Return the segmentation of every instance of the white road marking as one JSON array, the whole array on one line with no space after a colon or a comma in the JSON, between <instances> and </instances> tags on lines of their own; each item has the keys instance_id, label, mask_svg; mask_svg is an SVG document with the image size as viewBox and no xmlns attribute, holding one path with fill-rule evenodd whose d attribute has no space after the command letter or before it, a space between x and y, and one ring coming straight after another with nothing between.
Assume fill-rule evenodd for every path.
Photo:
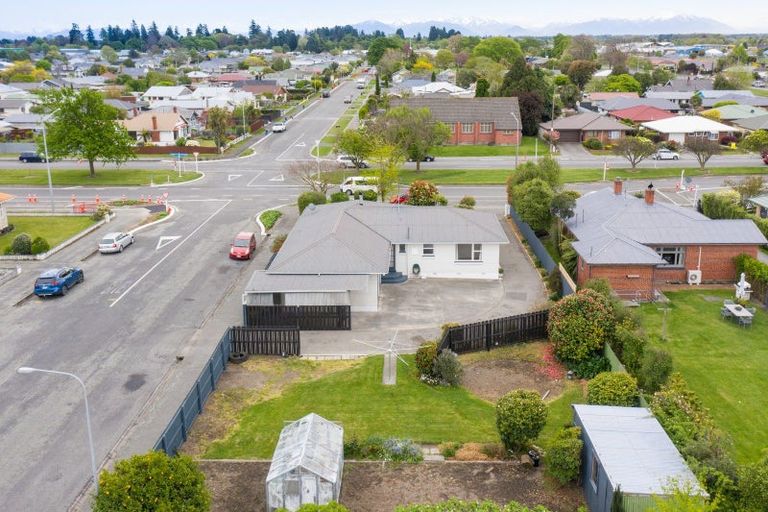
<instances>
[{"instance_id":1,"label":"white road marking","mask_svg":"<svg viewBox=\"0 0 768 512\"><path fill-rule=\"evenodd\" d=\"M124 291L124 292L111 303L109 307L113 307L144 279L149 275L169 257L204 226L230 204L233 201L229 200L227 202L207 218L178 244L174 247L163 257Z\"/></svg>"},{"instance_id":2,"label":"white road marking","mask_svg":"<svg viewBox=\"0 0 768 512\"><path fill-rule=\"evenodd\" d=\"M297 143L294 147L306 147L306 143L302 141L302 142Z\"/></svg>"},{"instance_id":3,"label":"white road marking","mask_svg":"<svg viewBox=\"0 0 768 512\"><path fill-rule=\"evenodd\" d=\"M230 182L239 178L243 176L240 174L228 174L228 178L227 181Z\"/></svg>"},{"instance_id":4,"label":"white road marking","mask_svg":"<svg viewBox=\"0 0 768 512\"><path fill-rule=\"evenodd\" d=\"M182 237L180 236L163 236L159 237L158 242L156 246L156 251L169 244L172 243L178 239Z\"/></svg>"},{"instance_id":5,"label":"white road marking","mask_svg":"<svg viewBox=\"0 0 768 512\"><path fill-rule=\"evenodd\" d=\"M290 146L279 155L278 156L275 160L276 161L284 161L283 159L283 155L284 155L291 150L292 150L295 145L300 141L301 141L305 134L306 133L303 133L293 141Z\"/></svg>"},{"instance_id":6,"label":"white road marking","mask_svg":"<svg viewBox=\"0 0 768 512\"><path fill-rule=\"evenodd\" d=\"M246 187L251 187L254 181L260 177L264 172L265 171L258 171L258 173L247 183Z\"/></svg>"},{"instance_id":7,"label":"white road marking","mask_svg":"<svg viewBox=\"0 0 768 512\"><path fill-rule=\"evenodd\" d=\"M270 182L284 182L285 180L284 175L282 174L279 175L269 179Z\"/></svg>"}]
</instances>

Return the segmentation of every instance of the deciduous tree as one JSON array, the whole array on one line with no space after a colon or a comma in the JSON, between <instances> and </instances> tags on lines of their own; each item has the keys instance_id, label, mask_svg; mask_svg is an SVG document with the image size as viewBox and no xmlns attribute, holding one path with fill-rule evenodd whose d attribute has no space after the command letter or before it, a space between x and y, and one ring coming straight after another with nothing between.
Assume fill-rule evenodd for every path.
<instances>
[{"instance_id":1,"label":"deciduous tree","mask_svg":"<svg viewBox=\"0 0 768 512\"><path fill-rule=\"evenodd\" d=\"M481 40L473 50L473 56L482 56L487 57L497 62L511 63L516 59L522 56L522 51L518 43L514 40L508 37L491 37Z\"/></svg>"},{"instance_id":2,"label":"deciduous tree","mask_svg":"<svg viewBox=\"0 0 768 512\"><path fill-rule=\"evenodd\" d=\"M756 152L762 155L768 153L768 130L761 129L753 132L744 138L741 144L741 147L746 150Z\"/></svg>"},{"instance_id":3,"label":"deciduous tree","mask_svg":"<svg viewBox=\"0 0 768 512\"><path fill-rule=\"evenodd\" d=\"M721 147L718 141L709 140L708 138L699 136L688 137L685 148L695 155L702 171L705 168L706 164L711 157L721 153Z\"/></svg>"},{"instance_id":4,"label":"deciduous tree","mask_svg":"<svg viewBox=\"0 0 768 512\"><path fill-rule=\"evenodd\" d=\"M420 171L420 163L428 153L430 149L445 142L450 136L450 131L446 124L434 120L429 108L413 109L403 105L389 109L385 115L378 118L370 127L371 133L387 144L399 147L403 155L416 161L417 171Z\"/></svg>"},{"instance_id":5,"label":"deciduous tree","mask_svg":"<svg viewBox=\"0 0 768 512\"><path fill-rule=\"evenodd\" d=\"M231 119L231 114L226 109L219 107L213 107L208 110L207 123L207 129L211 131L215 143L217 148L221 148L223 146L225 138Z\"/></svg>"},{"instance_id":6,"label":"deciduous tree","mask_svg":"<svg viewBox=\"0 0 768 512\"><path fill-rule=\"evenodd\" d=\"M630 164L632 169L636 169L636 165L646 158L652 155L655 151L655 146L652 141L644 137L637 137L629 136L621 139L613 145L613 154L626 158Z\"/></svg>"},{"instance_id":7,"label":"deciduous tree","mask_svg":"<svg viewBox=\"0 0 768 512\"><path fill-rule=\"evenodd\" d=\"M581 90L589 82L597 68L596 62L589 60L575 60L570 65L566 73L573 83L577 85Z\"/></svg>"},{"instance_id":8,"label":"deciduous tree","mask_svg":"<svg viewBox=\"0 0 768 512\"><path fill-rule=\"evenodd\" d=\"M404 160L404 156L400 148L393 144L378 144L371 153L371 160L373 164L373 169L365 173L372 176L376 179L379 195L382 202L386 201L389 196L393 194L397 187L399 170Z\"/></svg>"},{"instance_id":9,"label":"deciduous tree","mask_svg":"<svg viewBox=\"0 0 768 512\"><path fill-rule=\"evenodd\" d=\"M364 161L369 158L375 146L374 141L371 136L361 129L356 130L346 130L339 135L336 145L336 152L348 155L355 166L358 170Z\"/></svg>"}]
</instances>

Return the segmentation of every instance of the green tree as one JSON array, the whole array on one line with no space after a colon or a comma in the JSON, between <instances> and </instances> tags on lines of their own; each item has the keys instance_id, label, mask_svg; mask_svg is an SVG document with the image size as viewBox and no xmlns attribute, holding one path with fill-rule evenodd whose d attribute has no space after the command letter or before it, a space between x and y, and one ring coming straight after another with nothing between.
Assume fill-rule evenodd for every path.
<instances>
[{"instance_id":1,"label":"green tree","mask_svg":"<svg viewBox=\"0 0 768 512\"><path fill-rule=\"evenodd\" d=\"M374 142L370 136L362 129L356 130L346 130L339 135L336 144L336 152L348 155L357 170L360 168L365 160L369 158L375 147Z\"/></svg>"},{"instance_id":2,"label":"green tree","mask_svg":"<svg viewBox=\"0 0 768 512\"><path fill-rule=\"evenodd\" d=\"M118 123L119 110L105 103L98 92L88 89L76 90L65 88L56 90L45 90L40 92L42 110L53 113L53 119L46 122L46 130L48 153L51 158L73 157L89 161L90 177L96 176L94 164L97 160L120 165L135 156L133 149L134 141L122 125ZM44 153L43 141L41 137L37 140L39 153Z\"/></svg>"},{"instance_id":3,"label":"green tree","mask_svg":"<svg viewBox=\"0 0 768 512\"><path fill-rule=\"evenodd\" d=\"M511 63L516 59L522 57L523 55L519 45L516 41L508 37L491 37L481 40L473 50L473 56L480 56L487 57L497 62Z\"/></svg>"},{"instance_id":4,"label":"green tree","mask_svg":"<svg viewBox=\"0 0 768 512\"><path fill-rule=\"evenodd\" d=\"M567 75L573 83L579 87L582 90L592 77L597 69L597 66L595 62L590 60L574 60L569 66L566 72Z\"/></svg>"},{"instance_id":5,"label":"green tree","mask_svg":"<svg viewBox=\"0 0 768 512\"><path fill-rule=\"evenodd\" d=\"M385 202L396 189L398 181L399 170L404 160L403 154L400 148L396 145L384 143L378 143L371 152L371 159L373 164L373 169L365 174L373 176L376 180L380 201Z\"/></svg>"},{"instance_id":6,"label":"green tree","mask_svg":"<svg viewBox=\"0 0 768 512\"><path fill-rule=\"evenodd\" d=\"M549 337L554 346L555 353L561 361L577 363L589 359L602 350L605 342L612 338L615 328L615 320L607 299L599 293L589 289L583 289L558 301L550 310L548 325L548 331Z\"/></svg>"},{"instance_id":7,"label":"green tree","mask_svg":"<svg viewBox=\"0 0 768 512\"><path fill-rule=\"evenodd\" d=\"M525 390L516 390L504 395L496 404L496 423L502 442L507 450L514 451L524 449L529 442L537 437L546 423L548 411L547 407L537 392Z\"/></svg>"},{"instance_id":8,"label":"green tree","mask_svg":"<svg viewBox=\"0 0 768 512\"><path fill-rule=\"evenodd\" d=\"M635 169L638 163L650 156L655 152L655 146L652 141L644 137L637 137L629 136L621 139L613 145L612 151L616 155L626 158L630 164L632 169Z\"/></svg>"},{"instance_id":9,"label":"green tree","mask_svg":"<svg viewBox=\"0 0 768 512\"><path fill-rule=\"evenodd\" d=\"M414 109L401 105L388 110L385 115L378 118L370 126L370 131L386 144L397 146L405 156L416 161L416 170L419 171L421 162L432 148L445 142L450 136L450 130L444 123L434 120L430 110L426 108Z\"/></svg>"},{"instance_id":10,"label":"green tree","mask_svg":"<svg viewBox=\"0 0 768 512\"><path fill-rule=\"evenodd\" d=\"M718 505L719 501L717 498L708 501L695 490L691 481L684 482L673 482L667 485L664 491L664 496L656 496L653 498L654 502L654 508L648 510L652 512L714 512L720 510ZM741 511L744 512L757 512L758 508L754 511Z\"/></svg>"},{"instance_id":11,"label":"green tree","mask_svg":"<svg viewBox=\"0 0 768 512\"><path fill-rule=\"evenodd\" d=\"M627 406L627 407L636 405L638 394L637 383L634 377L626 373L612 372L603 372L594 377L588 384L588 403L596 405Z\"/></svg>"},{"instance_id":12,"label":"green tree","mask_svg":"<svg viewBox=\"0 0 768 512\"><path fill-rule=\"evenodd\" d=\"M217 148L223 147L226 135L231 119L231 114L226 109L219 107L213 107L208 110L207 123L206 127L211 132Z\"/></svg>"},{"instance_id":13,"label":"green tree","mask_svg":"<svg viewBox=\"0 0 768 512\"><path fill-rule=\"evenodd\" d=\"M373 39L369 45L366 57L370 65L378 65L379 61L387 49L400 49L402 42L392 38L378 37Z\"/></svg>"},{"instance_id":14,"label":"green tree","mask_svg":"<svg viewBox=\"0 0 768 512\"><path fill-rule=\"evenodd\" d=\"M476 86L475 97L489 97L489 91L490 85L488 81L483 78L477 79Z\"/></svg>"},{"instance_id":15,"label":"green tree","mask_svg":"<svg viewBox=\"0 0 768 512\"><path fill-rule=\"evenodd\" d=\"M119 58L117 53L111 46L105 45L101 48L101 57L105 60L111 64L117 64Z\"/></svg>"},{"instance_id":16,"label":"green tree","mask_svg":"<svg viewBox=\"0 0 768 512\"><path fill-rule=\"evenodd\" d=\"M455 58L453 54L450 50L444 48L437 51L435 58L435 64L441 69L445 69L452 68L455 64Z\"/></svg>"},{"instance_id":17,"label":"green tree","mask_svg":"<svg viewBox=\"0 0 768 512\"><path fill-rule=\"evenodd\" d=\"M699 163L701 170L704 170L707 162L713 156L721 153L721 147L718 141L714 141L702 136L694 136L687 139L685 146L687 150L693 153Z\"/></svg>"},{"instance_id":18,"label":"green tree","mask_svg":"<svg viewBox=\"0 0 768 512\"><path fill-rule=\"evenodd\" d=\"M621 74L619 75L611 75L606 79L604 89L607 92L633 92L642 93L643 91L642 86L638 80L628 74Z\"/></svg>"},{"instance_id":19,"label":"green tree","mask_svg":"<svg viewBox=\"0 0 768 512\"><path fill-rule=\"evenodd\" d=\"M591 60L595 59L596 49L595 41L592 37L584 35L578 35L572 37L569 42L567 54L575 60Z\"/></svg>"},{"instance_id":20,"label":"green tree","mask_svg":"<svg viewBox=\"0 0 768 512\"><path fill-rule=\"evenodd\" d=\"M164 452L152 452L116 462L114 471L103 470L99 477L99 493L94 497L93 512L117 512L171 511L202 512L210 511L211 497L205 485L205 477L191 458L187 456L168 457Z\"/></svg>"},{"instance_id":21,"label":"green tree","mask_svg":"<svg viewBox=\"0 0 768 512\"><path fill-rule=\"evenodd\" d=\"M563 34L559 33L553 37L553 47L551 53L551 57L556 59L561 57L568 48L570 44L571 37Z\"/></svg>"},{"instance_id":22,"label":"green tree","mask_svg":"<svg viewBox=\"0 0 768 512\"><path fill-rule=\"evenodd\" d=\"M768 130L762 129L753 132L746 136L741 143L742 149L755 152L762 154L768 153Z\"/></svg>"},{"instance_id":23,"label":"green tree","mask_svg":"<svg viewBox=\"0 0 768 512\"><path fill-rule=\"evenodd\" d=\"M533 179L525 182L515 188L514 193L514 201L513 206L523 221L529 224L531 228L537 231L541 231L547 229L551 224L552 217L551 208L551 204L555 195L550 185L543 180L538 178Z\"/></svg>"},{"instance_id":24,"label":"green tree","mask_svg":"<svg viewBox=\"0 0 768 512\"><path fill-rule=\"evenodd\" d=\"M754 78L751 68L743 66L737 66L728 68L723 71L723 74L730 84L732 88L740 90L749 88Z\"/></svg>"}]
</instances>

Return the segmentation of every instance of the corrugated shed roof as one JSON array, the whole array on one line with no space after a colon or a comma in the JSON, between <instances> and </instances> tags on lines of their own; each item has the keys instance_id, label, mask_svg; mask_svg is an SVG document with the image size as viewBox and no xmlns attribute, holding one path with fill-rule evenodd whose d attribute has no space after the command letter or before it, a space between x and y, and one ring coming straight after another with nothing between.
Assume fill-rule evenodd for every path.
<instances>
[{"instance_id":1,"label":"corrugated shed roof","mask_svg":"<svg viewBox=\"0 0 768 512\"><path fill-rule=\"evenodd\" d=\"M340 475L340 467L343 462L343 427L329 421L314 413L310 414L284 427L278 440L266 480L268 482L280 477L286 473L298 468L302 468L331 483L335 483Z\"/></svg>"},{"instance_id":2,"label":"corrugated shed roof","mask_svg":"<svg viewBox=\"0 0 768 512\"><path fill-rule=\"evenodd\" d=\"M511 112L520 119L519 105L517 97L498 97L460 98L449 96L427 96L397 99L391 99L391 106L406 105L412 108L429 108L436 120L447 123L466 122L494 122L495 129L510 130L517 130L517 124Z\"/></svg>"},{"instance_id":3,"label":"corrugated shed roof","mask_svg":"<svg viewBox=\"0 0 768 512\"><path fill-rule=\"evenodd\" d=\"M354 290L363 290L367 287L368 279L367 275L307 275L285 274L270 274L265 271L257 271L252 276L245 289L246 293L296 292L344 292Z\"/></svg>"},{"instance_id":4,"label":"corrugated shed roof","mask_svg":"<svg viewBox=\"0 0 768 512\"><path fill-rule=\"evenodd\" d=\"M635 98L639 97L638 92L593 92L587 94L589 100L593 102L606 101L618 98Z\"/></svg>"},{"instance_id":5,"label":"corrugated shed roof","mask_svg":"<svg viewBox=\"0 0 768 512\"><path fill-rule=\"evenodd\" d=\"M753 197L749 199L750 202L756 205L758 205L764 208L768 208L768 195L760 195L762 196ZM1 197L0 199L0 203L2 201Z\"/></svg>"},{"instance_id":6,"label":"corrugated shed roof","mask_svg":"<svg viewBox=\"0 0 768 512\"><path fill-rule=\"evenodd\" d=\"M739 105L725 105L702 112L702 114L709 112L718 112L722 120L737 120L756 117L760 117L768 115L768 111L758 106L746 105L737 104Z\"/></svg>"},{"instance_id":7,"label":"corrugated shed roof","mask_svg":"<svg viewBox=\"0 0 768 512\"><path fill-rule=\"evenodd\" d=\"M703 496L707 495L658 421L647 408L586 405L573 404L574 413L583 426L584 432L589 438L600 463L604 468L613 489L621 485L621 491L626 494L655 495L666 495L668 486L673 482L683 485L689 483L694 494Z\"/></svg>"}]
</instances>

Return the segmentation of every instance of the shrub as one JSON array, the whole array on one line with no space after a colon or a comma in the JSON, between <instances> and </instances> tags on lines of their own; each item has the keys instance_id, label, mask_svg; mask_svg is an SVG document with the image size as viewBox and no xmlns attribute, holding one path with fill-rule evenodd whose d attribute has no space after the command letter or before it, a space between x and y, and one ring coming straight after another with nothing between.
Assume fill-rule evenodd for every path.
<instances>
[{"instance_id":1,"label":"shrub","mask_svg":"<svg viewBox=\"0 0 768 512\"><path fill-rule=\"evenodd\" d=\"M27 255L32 254L32 239L27 233L21 233L15 236L7 252L13 255Z\"/></svg>"},{"instance_id":2,"label":"shrub","mask_svg":"<svg viewBox=\"0 0 768 512\"><path fill-rule=\"evenodd\" d=\"M298 508L296 512L349 512L349 509L335 501L330 502L322 505L312 504L305 504ZM282 511L286 509L278 509Z\"/></svg>"},{"instance_id":3,"label":"shrub","mask_svg":"<svg viewBox=\"0 0 768 512\"><path fill-rule=\"evenodd\" d=\"M271 245L271 252L274 253L278 253L287 238L287 234L281 234L274 237L274 238Z\"/></svg>"},{"instance_id":4,"label":"shrub","mask_svg":"<svg viewBox=\"0 0 768 512\"><path fill-rule=\"evenodd\" d=\"M589 138L583 142L584 147L588 149L595 150L599 150L603 149L603 145L601 141L599 139L593 138Z\"/></svg>"},{"instance_id":5,"label":"shrub","mask_svg":"<svg viewBox=\"0 0 768 512\"><path fill-rule=\"evenodd\" d=\"M299 195L297 201L299 211L300 215L309 204L321 205L326 203L326 197L323 193L315 191L308 191Z\"/></svg>"},{"instance_id":6,"label":"shrub","mask_svg":"<svg viewBox=\"0 0 768 512\"><path fill-rule=\"evenodd\" d=\"M187 456L168 457L164 452L150 452L117 462L114 471L103 470L99 477L99 491L94 500L93 512L110 512L118 510L182 510L192 512L201 512L210 510L211 499L205 484L205 477L191 458Z\"/></svg>"},{"instance_id":7,"label":"shrub","mask_svg":"<svg viewBox=\"0 0 768 512\"><path fill-rule=\"evenodd\" d=\"M474 197L470 196L464 196L459 202L457 206L457 207L467 209L473 209L476 205L476 201Z\"/></svg>"},{"instance_id":8,"label":"shrub","mask_svg":"<svg viewBox=\"0 0 768 512\"><path fill-rule=\"evenodd\" d=\"M611 372L604 372L599 374L588 383L588 403L596 405L631 406L636 405L638 397L637 382L631 375L625 373Z\"/></svg>"},{"instance_id":9,"label":"shrub","mask_svg":"<svg viewBox=\"0 0 768 512\"><path fill-rule=\"evenodd\" d=\"M550 294L549 299L555 301L559 300L562 296L562 287L561 274L558 266L555 266L549 274L548 274L546 283Z\"/></svg>"},{"instance_id":10,"label":"shrub","mask_svg":"<svg viewBox=\"0 0 768 512\"><path fill-rule=\"evenodd\" d=\"M418 206L431 206L436 204L437 197L439 194L437 187L433 183L423 180L416 180L409 185L408 198L407 204Z\"/></svg>"},{"instance_id":11,"label":"shrub","mask_svg":"<svg viewBox=\"0 0 768 512\"><path fill-rule=\"evenodd\" d=\"M330 197L331 203L334 203L345 202L349 200L349 195L343 192L339 191L340 192L336 192L332 193Z\"/></svg>"},{"instance_id":12,"label":"shrub","mask_svg":"<svg viewBox=\"0 0 768 512\"><path fill-rule=\"evenodd\" d=\"M275 210L267 210L260 215L259 219L264 226L265 230L270 230L274 226L278 219L282 216L282 212Z\"/></svg>"},{"instance_id":13,"label":"shrub","mask_svg":"<svg viewBox=\"0 0 768 512\"><path fill-rule=\"evenodd\" d=\"M460 386L463 373L463 368L456 354L450 350L445 349L441 351L434 360L433 365L433 375L440 380L441 383L450 386Z\"/></svg>"},{"instance_id":14,"label":"shrub","mask_svg":"<svg viewBox=\"0 0 768 512\"><path fill-rule=\"evenodd\" d=\"M437 358L437 342L431 341L422 344L417 350L415 357L415 363L416 367L419 371L420 376L433 376L435 358Z\"/></svg>"},{"instance_id":15,"label":"shrub","mask_svg":"<svg viewBox=\"0 0 768 512\"><path fill-rule=\"evenodd\" d=\"M681 145L676 141L672 140L666 140L668 141L664 141L661 145L662 148L668 149L672 151L678 151L681 149Z\"/></svg>"},{"instance_id":16,"label":"shrub","mask_svg":"<svg viewBox=\"0 0 768 512\"><path fill-rule=\"evenodd\" d=\"M600 373L606 372L611 370L611 365L607 358L601 354L599 354L577 363L572 363L568 365L569 369L574 372L575 376L581 379L591 379Z\"/></svg>"},{"instance_id":17,"label":"shrub","mask_svg":"<svg viewBox=\"0 0 768 512\"><path fill-rule=\"evenodd\" d=\"M662 350L650 349L645 351L640 369L638 373L638 384L643 391L649 393L654 393L660 389L662 385L666 383L673 369L672 358L668 352Z\"/></svg>"},{"instance_id":18,"label":"shrub","mask_svg":"<svg viewBox=\"0 0 768 512\"><path fill-rule=\"evenodd\" d=\"M768 456L762 458L759 462L750 465L742 469L739 487L744 511L755 512L768 510Z\"/></svg>"},{"instance_id":19,"label":"shrub","mask_svg":"<svg viewBox=\"0 0 768 512\"><path fill-rule=\"evenodd\" d=\"M363 191L362 196L363 200L368 201L374 201L374 202L378 200L378 194L376 191L370 190L367 190Z\"/></svg>"},{"instance_id":20,"label":"shrub","mask_svg":"<svg viewBox=\"0 0 768 512\"><path fill-rule=\"evenodd\" d=\"M590 289L595 291L607 298L610 298L612 295L612 289L607 279L601 278L593 278L586 281L583 286L584 289Z\"/></svg>"},{"instance_id":21,"label":"shrub","mask_svg":"<svg viewBox=\"0 0 768 512\"><path fill-rule=\"evenodd\" d=\"M612 337L614 329L614 320L605 297L594 291L587 289L565 297L555 304L550 310L548 325L549 336L555 347L555 353L560 360L575 363L588 359L602 349L604 343Z\"/></svg>"},{"instance_id":22,"label":"shrub","mask_svg":"<svg viewBox=\"0 0 768 512\"><path fill-rule=\"evenodd\" d=\"M371 436L364 440L359 441L355 438L344 444L344 456L349 459L366 460L379 460L395 462L417 463L423 461L423 455L419 446L409 440L394 438L384 438L377 436Z\"/></svg>"},{"instance_id":23,"label":"shrub","mask_svg":"<svg viewBox=\"0 0 768 512\"><path fill-rule=\"evenodd\" d=\"M736 137L732 135L725 135L720 138L719 141L721 145L729 146L732 144L738 143L739 139Z\"/></svg>"},{"instance_id":24,"label":"shrub","mask_svg":"<svg viewBox=\"0 0 768 512\"><path fill-rule=\"evenodd\" d=\"M507 450L516 451L524 449L529 442L537 437L545 425L548 411L546 405L537 392L525 390L515 390L503 396L496 405L496 423L502 442Z\"/></svg>"},{"instance_id":25,"label":"shrub","mask_svg":"<svg viewBox=\"0 0 768 512\"><path fill-rule=\"evenodd\" d=\"M504 507L492 501L474 502L463 501L456 498L452 498L447 501L434 504L414 504L396 507L394 512L551 512L541 504L530 508L515 501L508 502Z\"/></svg>"},{"instance_id":26,"label":"shrub","mask_svg":"<svg viewBox=\"0 0 768 512\"><path fill-rule=\"evenodd\" d=\"M461 448L462 444L455 442L448 442L446 443L441 443L438 447L441 455L446 458L451 458L455 457L457 451Z\"/></svg>"},{"instance_id":27,"label":"shrub","mask_svg":"<svg viewBox=\"0 0 768 512\"><path fill-rule=\"evenodd\" d=\"M111 215L112 211L110 207L106 204L100 204L91 216L92 220L99 221L103 220L107 215Z\"/></svg>"},{"instance_id":28,"label":"shrub","mask_svg":"<svg viewBox=\"0 0 768 512\"><path fill-rule=\"evenodd\" d=\"M633 375L638 375L641 367L647 341L645 337L636 330L630 321L625 321L620 323L616 326L614 335L611 341L611 346L614 351L629 373Z\"/></svg>"},{"instance_id":29,"label":"shrub","mask_svg":"<svg viewBox=\"0 0 768 512\"><path fill-rule=\"evenodd\" d=\"M47 240L41 237L36 237L31 244L31 254L35 255L44 253L50 251L50 245Z\"/></svg>"},{"instance_id":30,"label":"shrub","mask_svg":"<svg viewBox=\"0 0 768 512\"><path fill-rule=\"evenodd\" d=\"M581 429L577 427L565 427L557 434L551 443L546 453L546 472L562 484L566 484L577 480L580 474L581 464L581 451L583 447L583 443L580 438L581 433Z\"/></svg>"},{"instance_id":31,"label":"shrub","mask_svg":"<svg viewBox=\"0 0 768 512\"><path fill-rule=\"evenodd\" d=\"M447 206L448 202L447 198L443 195L438 193L435 197L435 204L439 206Z\"/></svg>"},{"instance_id":32,"label":"shrub","mask_svg":"<svg viewBox=\"0 0 768 512\"><path fill-rule=\"evenodd\" d=\"M183 137L179 137L175 142L176 146L186 146L186 144L187 140Z\"/></svg>"}]
</instances>

